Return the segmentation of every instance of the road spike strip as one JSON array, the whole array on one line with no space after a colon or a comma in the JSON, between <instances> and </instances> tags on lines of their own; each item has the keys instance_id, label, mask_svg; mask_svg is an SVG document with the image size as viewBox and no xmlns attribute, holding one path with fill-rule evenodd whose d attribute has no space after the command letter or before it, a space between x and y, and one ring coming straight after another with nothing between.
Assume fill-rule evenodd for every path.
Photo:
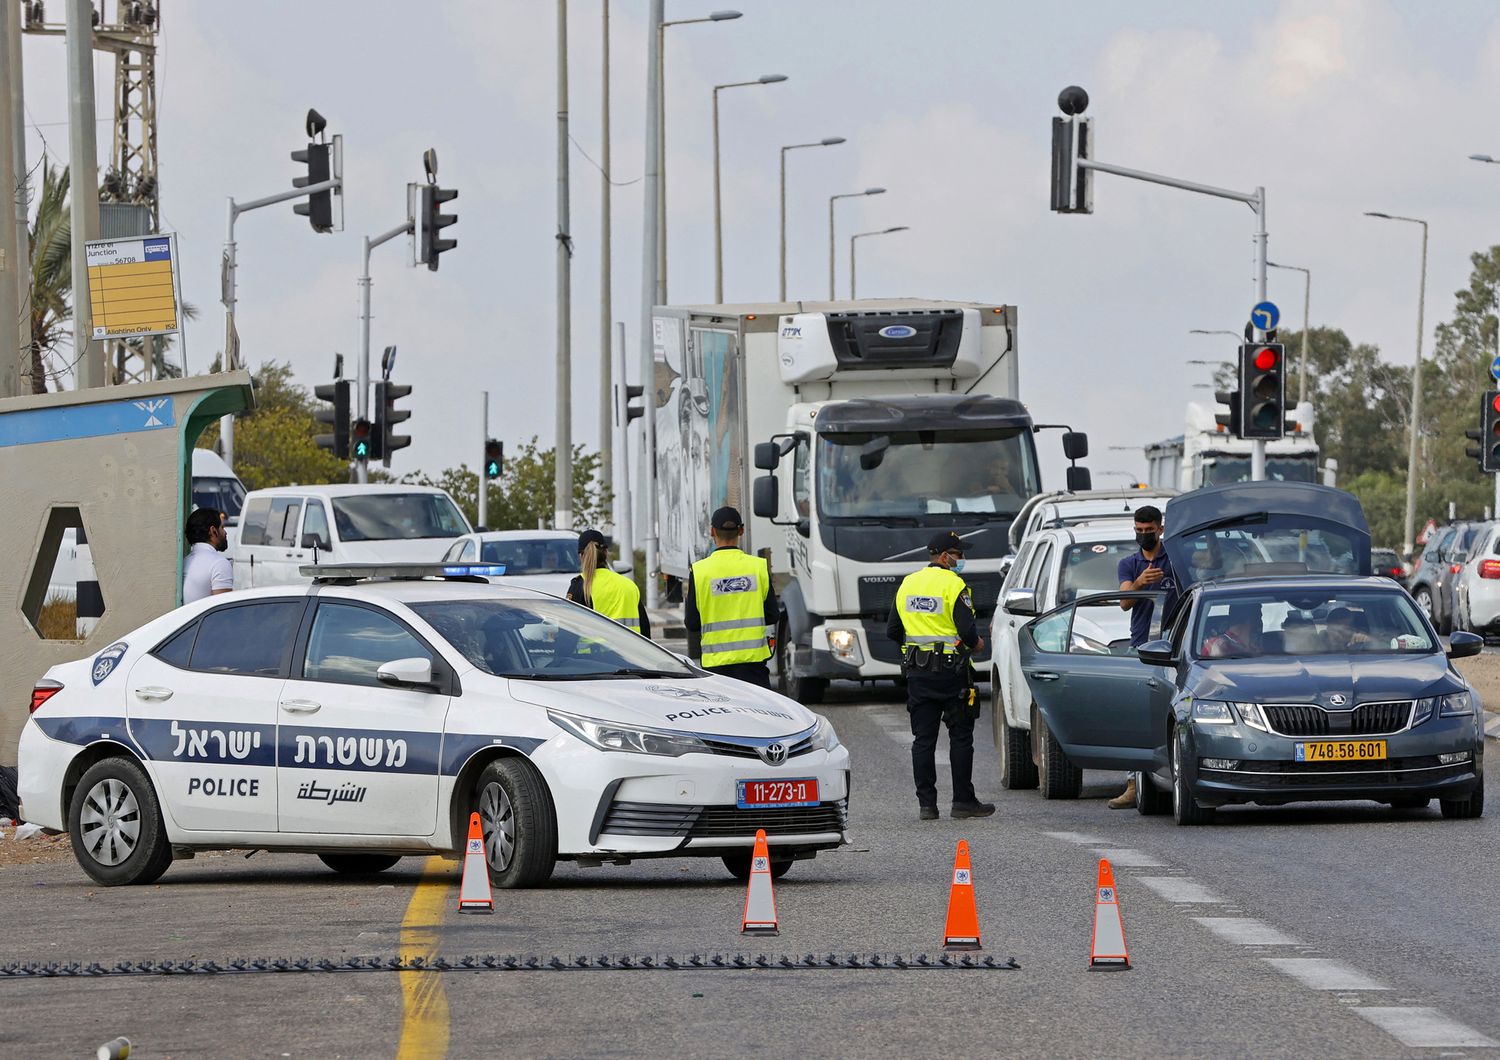
<instances>
[{"instance_id":1,"label":"road spike strip","mask_svg":"<svg viewBox=\"0 0 1500 1060\"><path fill-rule=\"evenodd\" d=\"M981 950L980 938L968 843L961 839L957 845L952 875L943 949L947 951Z\"/></svg>"},{"instance_id":2,"label":"road spike strip","mask_svg":"<svg viewBox=\"0 0 1500 1060\"><path fill-rule=\"evenodd\" d=\"M746 935L769 936L779 935L777 915L771 875L766 832L762 829L756 832L742 923L741 933Z\"/></svg>"},{"instance_id":3,"label":"road spike strip","mask_svg":"<svg viewBox=\"0 0 1500 1060\"><path fill-rule=\"evenodd\" d=\"M493 913L493 905L491 889L484 848L480 815L476 812L470 814L469 825L458 906L458 912L481 913Z\"/></svg>"},{"instance_id":4,"label":"road spike strip","mask_svg":"<svg viewBox=\"0 0 1500 1060\"><path fill-rule=\"evenodd\" d=\"M1100 858L1098 867L1095 911L1090 963L1090 967L1130 967L1117 891L1111 865L1108 860Z\"/></svg>"}]
</instances>

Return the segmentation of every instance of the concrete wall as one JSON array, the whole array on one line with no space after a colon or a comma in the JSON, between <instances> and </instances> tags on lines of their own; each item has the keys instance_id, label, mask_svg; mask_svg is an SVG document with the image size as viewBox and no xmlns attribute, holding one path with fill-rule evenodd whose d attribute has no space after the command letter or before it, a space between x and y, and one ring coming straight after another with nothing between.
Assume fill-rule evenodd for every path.
<instances>
[{"instance_id":1,"label":"concrete wall","mask_svg":"<svg viewBox=\"0 0 1500 1060\"><path fill-rule=\"evenodd\" d=\"M205 426L221 415L254 406L249 374L238 371L215 375L0 400L0 656L0 765L15 763L17 743L35 681L52 665L94 655L136 627L180 604L183 525L190 508L191 448ZM61 534L71 520L61 512L76 509L86 530L106 610L95 629L83 640L42 640L25 615L41 602Z\"/></svg>"}]
</instances>

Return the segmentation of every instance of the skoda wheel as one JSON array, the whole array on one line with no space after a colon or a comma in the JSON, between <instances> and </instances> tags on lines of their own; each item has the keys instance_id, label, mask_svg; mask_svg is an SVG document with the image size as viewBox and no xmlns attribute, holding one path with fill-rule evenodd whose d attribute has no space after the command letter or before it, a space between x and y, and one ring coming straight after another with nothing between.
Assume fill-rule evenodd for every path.
<instances>
[{"instance_id":1,"label":"skoda wheel","mask_svg":"<svg viewBox=\"0 0 1500 1060\"><path fill-rule=\"evenodd\" d=\"M545 883L553 871L557 854L557 833L554 807L545 783L532 765L521 758L502 758L490 763L481 773L475 789L474 809L480 814L486 860L492 885L501 889L534 887Z\"/></svg>"},{"instance_id":2,"label":"skoda wheel","mask_svg":"<svg viewBox=\"0 0 1500 1060\"><path fill-rule=\"evenodd\" d=\"M122 757L105 759L92 765L83 775L73 793L69 813L69 830L74 853L82 869L100 885L111 886L151 883L159 878L172 861L172 854L158 800L146 774L135 761Z\"/></svg>"},{"instance_id":3,"label":"skoda wheel","mask_svg":"<svg viewBox=\"0 0 1500 1060\"><path fill-rule=\"evenodd\" d=\"M1200 806L1193 797L1191 790L1182 768L1182 745L1185 741L1178 731L1174 731L1170 740L1172 772L1172 807L1174 819L1178 825L1199 825L1211 823L1215 817L1214 809Z\"/></svg>"},{"instance_id":4,"label":"skoda wheel","mask_svg":"<svg viewBox=\"0 0 1500 1060\"><path fill-rule=\"evenodd\" d=\"M1158 787L1148 771L1135 773L1136 787L1136 799L1135 806L1139 814L1148 816L1165 814L1173 810L1172 796Z\"/></svg>"},{"instance_id":5,"label":"skoda wheel","mask_svg":"<svg viewBox=\"0 0 1500 1060\"><path fill-rule=\"evenodd\" d=\"M1453 800L1441 799L1440 804L1442 816L1449 819L1467 819L1478 818L1482 816L1484 805L1484 797L1483 778L1482 773L1477 784L1468 797Z\"/></svg>"}]
</instances>

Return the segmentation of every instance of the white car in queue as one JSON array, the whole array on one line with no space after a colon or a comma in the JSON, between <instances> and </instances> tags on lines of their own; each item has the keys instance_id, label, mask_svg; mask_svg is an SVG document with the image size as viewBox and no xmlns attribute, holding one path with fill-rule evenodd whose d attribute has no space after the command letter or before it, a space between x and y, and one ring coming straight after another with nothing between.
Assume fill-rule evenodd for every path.
<instances>
[{"instance_id":1,"label":"white car in queue","mask_svg":"<svg viewBox=\"0 0 1500 1060\"><path fill-rule=\"evenodd\" d=\"M558 859L594 864L658 857L715 856L736 876L747 877L757 828L767 831L773 874L846 841L850 759L828 720L768 690L702 671L669 651L584 607L530 589L484 581L485 566L319 566L312 584L235 592L187 605L145 625L91 658L54 667L37 683L19 745L19 789L25 819L69 833L80 866L102 885L145 883L159 877L173 859L211 848L312 852L338 873L376 873L407 855L463 851L470 813L480 812L491 881L498 887L530 887L547 881Z\"/></svg>"},{"instance_id":2,"label":"white car in queue","mask_svg":"<svg viewBox=\"0 0 1500 1060\"><path fill-rule=\"evenodd\" d=\"M479 531L457 537L442 559L444 564L480 564L504 567L503 573L491 577L503 577L505 585L520 585L564 597L571 581L581 570L578 548L579 534L575 532L550 530L509 530L505 531Z\"/></svg>"}]
</instances>

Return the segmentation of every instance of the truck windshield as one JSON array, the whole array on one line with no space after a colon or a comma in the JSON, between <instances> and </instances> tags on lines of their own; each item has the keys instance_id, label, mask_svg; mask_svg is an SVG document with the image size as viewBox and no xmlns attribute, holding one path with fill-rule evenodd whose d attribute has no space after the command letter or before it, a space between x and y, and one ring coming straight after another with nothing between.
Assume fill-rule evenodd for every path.
<instances>
[{"instance_id":1,"label":"truck windshield","mask_svg":"<svg viewBox=\"0 0 1500 1060\"><path fill-rule=\"evenodd\" d=\"M913 518L922 523L949 522L956 513L995 514L1013 517L1028 498L1038 492L1038 475L1029 431L1016 427L984 430L888 432L848 432L820 435L816 475L819 512L824 518Z\"/></svg>"},{"instance_id":2,"label":"truck windshield","mask_svg":"<svg viewBox=\"0 0 1500 1060\"><path fill-rule=\"evenodd\" d=\"M1200 486L1207 486L1251 481L1251 460L1249 455L1215 454L1204 459ZM1268 455L1266 461L1266 480L1314 483L1318 481L1316 456L1310 455L1281 457Z\"/></svg>"},{"instance_id":3,"label":"truck windshield","mask_svg":"<svg viewBox=\"0 0 1500 1060\"><path fill-rule=\"evenodd\" d=\"M332 505L340 539L345 542L429 538L448 538L467 533L469 528L451 500L442 493L391 493L383 492L332 498Z\"/></svg>"}]
</instances>

